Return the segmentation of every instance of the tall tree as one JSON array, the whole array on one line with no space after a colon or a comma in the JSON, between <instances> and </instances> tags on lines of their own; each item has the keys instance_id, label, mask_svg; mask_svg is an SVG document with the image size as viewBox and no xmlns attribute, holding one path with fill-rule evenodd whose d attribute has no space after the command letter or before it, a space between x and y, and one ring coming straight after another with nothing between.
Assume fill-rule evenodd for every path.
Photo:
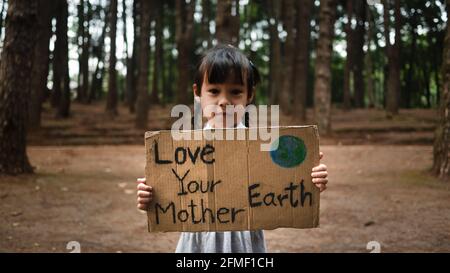
<instances>
[{"instance_id":1,"label":"tall tree","mask_svg":"<svg viewBox=\"0 0 450 273\"><path fill-rule=\"evenodd\" d=\"M411 43L408 61L408 67L406 72L405 81L405 87L401 91L401 106L406 108L410 108L411 98L411 93L416 93L412 89L416 88L415 78L414 76L416 69L417 40L418 32L417 34L418 21L418 17L416 13L418 11L414 8L408 10L409 14L409 18L408 22L410 26L410 35Z\"/></svg>"},{"instance_id":2,"label":"tall tree","mask_svg":"<svg viewBox=\"0 0 450 273\"><path fill-rule=\"evenodd\" d=\"M121 16L123 27L122 25L123 42L124 46L123 47L123 57L121 61L126 68L129 64L128 47L127 26L127 7L126 0L121 0L122 8L122 12ZM126 105L128 103L127 96L127 83L125 78L125 81L121 81L120 88L121 89L120 96L120 101L124 101Z\"/></svg>"},{"instance_id":3,"label":"tall tree","mask_svg":"<svg viewBox=\"0 0 450 273\"><path fill-rule=\"evenodd\" d=\"M315 118L318 124L319 132L322 134L327 135L331 133L331 69L332 45L334 34L334 26L336 10L336 4L335 0L323 0L320 2L319 21L319 37L317 43L315 71L314 102Z\"/></svg>"},{"instance_id":4,"label":"tall tree","mask_svg":"<svg viewBox=\"0 0 450 273\"><path fill-rule=\"evenodd\" d=\"M150 1L140 1L140 24L139 47L139 68L137 88L136 113L136 117L135 124L136 128L141 129L146 129L147 125L148 115L148 92L149 86L148 82L149 70L149 53L150 49L149 40L150 36L151 12L151 5Z\"/></svg>"},{"instance_id":5,"label":"tall tree","mask_svg":"<svg viewBox=\"0 0 450 273\"><path fill-rule=\"evenodd\" d=\"M347 0L346 3L347 22L345 26L346 38L346 51L347 55L345 63L344 72L343 100L343 107L347 110L351 108L351 92L352 88L353 62L353 57L354 53L353 48L353 40L354 32L352 26L352 21L354 17L354 0Z\"/></svg>"},{"instance_id":6,"label":"tall tree","mask_svg":"<svg viewBox=\"0 0 450 273\"><path fill-rule=\"evenodd\" d=\"M87 102L89 103L98 98L102 92L102 87L105 69L104 60L104 54L105 56L104 48L105 40L106 36L107 28L109 24L109 6L104 9L99 9L99 17L101 16L100 13L101 10L105 10L103 18L104 18L104 22L103 26L102 31L99 38L95 42L93 45L92 50L93 55L97 60L96 68L93 74L92 73L92 78Z\"/></svg>"},{"instance_id":7,"label":"tall tree","mask_svg":"<svg viewBox=\"0 0 450 273\"><path fill-rule=\"evenodd\" d=\"M78 47L78 65L79 70L77 82L78 86L77 87L77 100L80 101L82 100L82 87L81 83L83 75L82 74L82 70L83 64L82 55L84 44L84 36L85 28L84 24L85 20L85 10L84 8L85 2L84 0L80 0L79 4L77 5L78 13L78 25L76 43Z\"/></svg>"},{"instance_id":8,"label":"tall tree","mask_svg":"<svg viewBox=\"0 0 450 273\"><path fill-rule=\"evenodd\" d=\"M56 75L56 70L58 70L59 79L54 83L60 91L60 95L57 112L57 117L61 118L65 118L69 117L70 112L70 108L71 96L69 83L70 81L69 75L68 56L68 27L67 23L68 17L68 5L67 0L58 1L59 11L58 9L56 31L57 39L55 45L55 51L56 51L55 55L54 75Z\"/></svg>"},{"instance_id":9,"label":"tall tree","mask_svg":"<svg viewBox=\"0 0 450 273\"><path fill-rule=\"evenodd\" d=\"M188 89L190 76L188 72L189 70L190 56L193 45L193 21L194 17L195 1L191 0L188 4L185 0L176 0L176 34L175 34L178 53L177 67L178 69L177 94L178 96L177 101L184 104L188 103L188 95L187 91Z\"/></svg>"},{"instance_id":10,"label":"tall tree","mask_svg":"<svg viewBox=\"0 0 450 273\"><path fill-rule=\"evenodd\" d=\"M78 28L79 64L79 70L77 100L83 102L87 102L89 83L89 58L91 38L90 31L90 23L92 15L92 6L89 1L81 0L79 7L79 24ZM87 12L86 10L86 6L87 4Z\"/></svg>"},{"instance_id":11,"label":"tall tree","mask_svg":"<svg viewBox=\"0 0 450 273\"><path fill-rule=\"evenodd\" d=\"M177 82L177 76L173 68L176 68L178 59L173 54L170 50L165 50L166 54L164 54L165 59L165 63L167 63L167 69L163 70L165 81L164 79L165 87L164 85L165 102L172 102L177 101L179 96L177 93L178 89ZM166 40L169 45L173 46L177 46L177 42L176 38L177 32L177 21L176 17L177 13L176 8L176 1L164 1L164 7L166 11L171 11L166 13L167 14L165 23L167 31L168 29L169 36Z\"/></svg>"},{"instance_id":12,"label":"tall tree","mask_svg":"<svg viewBox=\"0 0 450 273\"><path fill-rule=\"evenodd\" d=\"M45 95L47 92L47 80L49 69L49 44L51 33L51 20L52 16L51 5L51 0L42 0L38 2L38 21L37 38L34 50L34 55L31 80L31 84L29 106L28 129L32 130L40 128L41 122L41 113L42 105Z\"/></svg>"},{"instance_id":13,"label":"tall tree","mask_svg":"<svg viewBox=\"0 0 450 273\"><path fill-rule=\"evenodd\" d=\"M306 109L307 107L306 102L308 86L308 80L309 60L310 62L309 53L310 36L311 28L311 16L313 4L314 4L312 0L301 1L297 1L297 23L296 32L297 34L295 43L297 46L295 61L294 98L294 108L297 109L296 114L300 121L306 121Z\"/></svg>"},{"instance_id":14,"label":"tall tree","mask_svg":"<svg viewBox=\"0 0 450 273\"><path fill-rule=\"evenodd\" d=\"M159 91L159 82L161 82L163 69L162 64L163 58L163 49L162 45L163 39L163 23L162 19L163 7L163 3L160 1L155 1L154 6L154 10L157 12L154 12L155 22L155 46L153 68L153 74L152 91L151 102L154 104L159 104L160 102L158 95Z\"/></svg>"},{"instance_id":15,"label":"tall tree","mask_svg":"<svg viewBox=\"0 0 450 273\"><path fill-rule=\"evenodd\" d=\"M268 12L268 22L270 38L270 43L269 78L269 98L270 104L279 104L279 97L281 81L281 42L279 36L278 26L279 22L281 5L281 1L266 0L264 3L265 8Z\"/></svg>"},{"instance_id":16,"label":"tall tree","mask_svg":"<svg viewBox=\"0 0 450 273\"><path fill-rule=\"evenodd\" d=\"M390 39L390 16L389 12L390 6L390 0L383 0L384 14L385 36L387 50L388 64L388 77L387 81L386 104L386 113L388 118L390 118L394 115L398 114L399 101L400 83L400 54L401 32L400 34L401 24L400 0L395 0L394 12L395 22L395 40L393 44L391 44Z\"/></svg>"},{"instance_id":17,"label":"tall tree","mask_svg":"<svg viewBox=\"0 0 450 273\"><path fill-rule=\"evenodd\" d=\"M32 73L32 63L34 52L33 48L36 42L37 10L37 1L15 0L9 0L8 6L5 35L5 41L1 57L2 61L0 67L0 173L12 174L27 173L33 172L26 153L26 125L28 117L28 101L30 93L30 81Z\"/></svg>"},{"instance_id":18,"label":"tall tree","mask_svg":"<svg viewBox=\"0 0 450 273\"><path fill-rule=\"evenodd\" d=\"M367 93L369 105L368 106L372 109L375 105L375 95L373 75L373 63L371 51L372 42L374 27L370 5L367 5L366 13L368 24L366 40L367 45L366 62L365 76L367 84Z\"/></svg>"},{"instance_id":19,"label":"tall tree","mask_svg":"<svg viewBox=\"0 0 450 273\"><path fill-rule=\"evenodd\" d=\"M132 59L129 55L128 51L129 51L128 35L127 30L127 16L128 18L127 11L127 7L126 0L122 0L122 9L123 31L123 35L124 45L125 45L123 49L124 59L123 61L127 69L127 73L124 84L123 85L123 90L122 94L126 104L130 103L129 102L128 98L129 98L128 92L130 92L130 87L128 80L128 69L131 65L131 59Z\"/></svg>"},{"instance_id":20,"label":"tall tree","mask_svg":"<svg viewBox=\"0 0 450 273\"><path fill-rule=\"evenodd\" d=\"M364 55L365 33L366 11L366 1L356 1L355 6L355 14L356 24L353 42L354 42L354 99L356 108L361 108L365 106L364 100L365 94L364 68Z\"/></svg>"},{"instance_id":21,"label":"tall tree","mask_svg":"<svg viewBox=\"0 0 450 273\"><path fill-rule=\"evenodd\" d=\"M110 5L110 26L109 30L110 44L109 61L108 76L108 90L106 107L106 111L109 115L114 116L118 115L117 104L118 99L117 88L117 81L116 60L117 62L116 53L116 42L117 20L117 13L118 5L117 0L111 0Z\"/></svg>"},{"instance_id":22,"label":"tall tree","mask_svg":"<svg viewBox=\"0 0 450 273\"><path fill-rule=\"evenodd\" d=\"M207 0L201 0L202 12L201 24L202 32L202 36L204 40L205 42L206 40L206 47L209 48L211 47L212 41L209 26L211 18L211 1Z\"/></svg>"},{"instance_id":23,"label":"tall tree","mask_svg":"<svg viewBox=\"0 0 450 273\"><path fill-rule=\"evenodd\" d=\"M283 21L285 30L287 34L286 41L284 47L284 55L282 59L283 68L282 87L280 97L280 107L283 112L287 114L291 114L292 110L292 103L291 99L294 93L292 84L294 79L295 53L294 55L295 47L295 30L294 30L296 14L295 9L295 5L294 0L287 0L283 1L285 12L284 20Z\"/></svg>"},{"instance_id":24,"label":"tall tree","mask_svg":"<svg viewBox=\"0 0 450 273\"><path fill-rule=\"evenodd\" d=\"M365 106L364 100L365 94L364 68L364 55L365 33L366 11L366 1L356 1L355 6L355 13L356 23L354 39L353 40L354 44L353 49L354 47L354 97L355 105L357 108L361 108Z\"/></svg>"},{"instance_id":25,"label":"tall tree","mask_svg":"<svg viewBox=\"0 0 450 273\"><path fill-rule=\"evenodd\" d=\"M140 29L140 16L139 12L140 8L140 0L133 0L133 22L134 28L133 26L134 35L132 55L130 59L129 66L127 62L127 74L126 78L127 84L127 101L130 113L134 113L135 109L136 100L137 94L136 90L136 86L138 71L138 56L139 50L140 32L139 27Z\"/></svg>"},{"instance_id":26,"label":"tall tree","mask_svg":"<svg viewBox=\"0 0 450 273\"><path fill-rule=\"evenodd\" d=\"M4 10L6 5L6 1L2 1L2 5L0 11L0 39L1 39L3 27L3 18Z\"/></svg>"},{"instance_id":27,"label":"tall tree","mask_svg":"<svg viewBox=\"0 0 450 273\"><path fill-rule=\"evenodd\" d=\"M439 119L435 135L433 165L432 171L441 178L447 181L449 180L450 161L449 157L450 147L450 28L448 22L444 43L443 56L443 60L441 74L442 85L440 89L441 94L440 95ZM450 7L450 0L447 0L447 7Z\"/></svg>"},{"instance_id":28,"label":"tall tree","mask_svg":"<svg viewBox=\"0 0 450 273\"><path fill-rule=\"evenodd\" d=\"M65 79L64 75L63 70L65 70L65 61L64 63L66 49L65 49L64 45L67 39L67 16L64 16L64 7L67 3L64 4L65 0L56 3L55 7L56 27L55 33L56 37L55 46L53 52L52 68L53 76L52 80L53 84L51 96L51 104L53 108L58 109L60 104L61 96L65 86Z\"/></svg>"},{"instance_id":29,"label":"tall tree","mask_svg":"<svg viewBox=\"0 0 450 273\"><path fill-rule=\"evenodd\" d=\"M221 1L217 1L216 24L216 38L219 43L230 44L237 46L239 43L239 26L240 28L239 19L239 0L223 0Z\"/></svg>"}]
</instances>

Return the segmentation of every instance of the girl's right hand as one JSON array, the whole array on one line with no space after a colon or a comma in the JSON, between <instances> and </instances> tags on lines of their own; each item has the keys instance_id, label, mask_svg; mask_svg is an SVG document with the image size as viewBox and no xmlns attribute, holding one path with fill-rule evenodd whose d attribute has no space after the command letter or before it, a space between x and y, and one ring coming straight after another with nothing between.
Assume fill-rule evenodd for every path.
<instances>
[{"instance_id":1,"label":"girl's right hand","mask_svg":"<svg viewBox=\"0 0 450 273\"><path fill-rule=\"evenodd\" d=\"M143 210L147 210L148 206L152 199L152 187L147 185L146 184L146 178L138 178L137 181L138 182L137 189L137 208Z\"/></svg>"}]
</instances>

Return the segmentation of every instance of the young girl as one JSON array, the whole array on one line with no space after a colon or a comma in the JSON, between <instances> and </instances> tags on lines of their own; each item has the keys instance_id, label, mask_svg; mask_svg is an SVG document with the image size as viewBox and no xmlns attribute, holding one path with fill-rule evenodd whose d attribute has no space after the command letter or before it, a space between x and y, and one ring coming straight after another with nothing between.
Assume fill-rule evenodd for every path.
<instances>
[{"instance_id":1,"label":"young girl","mask_svg":"<svg viewBox=\"0 0 450 273\"><path fill-rule=\"evenodd\" d=\"M218 45L207 52L201 59L197 68L193 90L194 96L199 97L202 111L211 106L218 106L223 111L203 111L204 117L208 120L204 129L216 128L220 124L225 125L227 116L225 112L227 105L240 105L244 107L251 103L255 94L255 87L259 82L259 73L255 66L249 61L245 55L236 48L230 45ZM259 253L266 252L266 247L263 230L253 231L209 232L182 232L175 252L205 253L209 252L230 253ZM146 210L152 199L152 187L146 183L145 178L139 178L137 189L137 207L142 210ZM327 179L327 168L323 163L312 169L312 182L322 191L326 189ZM245 128L242 117L237 114L233 118L234 127ZM319 153L321 159L323 154Z\"/></svg>"}]
</instances>

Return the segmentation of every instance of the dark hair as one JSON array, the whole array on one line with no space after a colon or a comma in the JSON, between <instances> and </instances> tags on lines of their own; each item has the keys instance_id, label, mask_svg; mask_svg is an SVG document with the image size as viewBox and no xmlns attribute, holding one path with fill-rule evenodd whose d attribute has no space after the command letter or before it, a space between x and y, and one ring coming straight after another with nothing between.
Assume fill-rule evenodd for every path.
<instances>
[{"instance_id":1,"label":"dark hair","mask_svg":"<svg viewBox=\"0 0 450 273\"><path fill-rule=\"evenodd\" d=\"M258 70L248 58L237 48L231 45L220 44L205 52L198 63L194 80L197 87L198 92L201 92L201 89L205 73L207 73L208 82L212 84L220 84L230 80L235 83L244 85L244 78L246 78L248 93L248 97L251 97L254 88L260 81L260 76Z\"/></svg>"}]
</instances>

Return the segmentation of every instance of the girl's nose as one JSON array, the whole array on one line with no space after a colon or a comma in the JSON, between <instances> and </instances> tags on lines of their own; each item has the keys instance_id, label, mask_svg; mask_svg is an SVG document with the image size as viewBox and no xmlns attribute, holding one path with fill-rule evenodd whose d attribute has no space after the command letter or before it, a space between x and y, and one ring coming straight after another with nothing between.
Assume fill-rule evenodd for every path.
<instances>
[{"instance_id":1,"label":"girl's nose","mask_svg":"<svg viewBox=\"0 0 450 273\"><path fill-rule=\"evenodd\" d=\"M229 98L228 100L227 96L222 96L222 97L219 101L219 106L224 109L226 108L226 106L231 104Z\"/></svg>"}]
</instances>

